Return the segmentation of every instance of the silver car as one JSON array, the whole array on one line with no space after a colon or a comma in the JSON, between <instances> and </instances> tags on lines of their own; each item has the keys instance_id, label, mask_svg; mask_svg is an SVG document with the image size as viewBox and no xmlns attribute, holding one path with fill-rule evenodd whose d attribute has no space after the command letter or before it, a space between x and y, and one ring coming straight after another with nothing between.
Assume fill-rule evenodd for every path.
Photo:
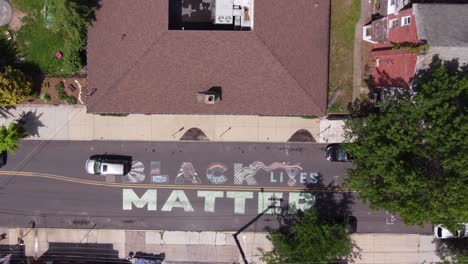
<instances>
[{"instance_id":1,"label":"silver car","mask_svg":"<svg viewBox=\"0 0 468 264\"><path fill-rule=\"evenodd\" d=\"M129 166L129 161L127 160L109 157L101 156L92 156L86 162L85 168L87 172L91 174L102 175L127 175Z\"/></svg>"}]
</instances>

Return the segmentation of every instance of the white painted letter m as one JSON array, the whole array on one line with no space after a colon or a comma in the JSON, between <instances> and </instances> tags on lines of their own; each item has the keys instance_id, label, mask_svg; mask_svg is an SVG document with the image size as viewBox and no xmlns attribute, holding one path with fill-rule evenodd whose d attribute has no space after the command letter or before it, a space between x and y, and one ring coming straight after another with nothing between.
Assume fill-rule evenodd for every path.
<instances>
[{"instance_id":1,"label":"white painted letter m","mask_svg":"<svg viewBox=\"0 0 468 264\"><path fill-rule=\"evenodd\" d=\"M123 210L132 210L132 204L134 204L136 208L142 208L148 205L147 208L148 211L156 211L157 209L157 190L147 190L141 197L141 198L131 189L123 189Z\"/></svg>"}]
</instances>

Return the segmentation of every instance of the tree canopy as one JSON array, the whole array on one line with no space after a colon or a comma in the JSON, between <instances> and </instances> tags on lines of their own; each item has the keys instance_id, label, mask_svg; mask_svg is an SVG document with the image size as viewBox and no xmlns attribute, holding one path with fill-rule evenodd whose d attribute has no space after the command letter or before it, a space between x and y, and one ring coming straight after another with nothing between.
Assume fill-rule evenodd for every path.
<instances>
[{"instance_id":1,"label":"tree canopy","mask_svg":"<svg viewBox=\"0 0 468 264\"><path fill-rule=\"evenodd\" d=\"M353 160L354 168L349 170L350 177L347 183L349 187L360 192L360 198L370 202L371 207L375 209L383 209L399 214L406 223L421 225L428 222L444 225L454 230L457 223L467 222L468 217L468 118L466 114L468 106L468 75L458 70L454 71L439 63L417 76L413 93L400 94L386 99L375 110L365 111L357 108L351 109L351 118L346 122L345 133L347 140L354 142L344 146L355 159Z\"/></svg>"},{"instance_id":2,"label":"tree canopy","mask_svg":"<svg viewBox=\"0 0 468 264\"><path fill-rule=\"evenodd\" d=\"M13 106L22 101L31 93L31 79L27 76L21 71L17 69L12 68L11 66L7 66L4 71L0 73L0 107L4 107Z\"/></svg>"},{"instance_id":3,"label":"tree canopy","mask_svg":"<svg viewBox=\"0 0 468 264\"><path fill-rule=\"evenodd\" d=\"M295 263L325 263L338 260L349 255L352 250L352 245L350 237L346 232L345 224L334 223L321 220L316 209L312 207L303 214L299 214L296 218L293 225L287 228L281 228L272 232L270 236L274 249L264 255L264 261L270 264Z\"/></svg>"},{"instance_id":4,"label":"tree canopy","mask_svg":"<svg viewBox=\"0 0 468 264\"><path fill-rule=\"evenodd\" d=\"M15 152L19 145L19 143L20 139L24 137L25 133L20 125L16 123L10 123L9 127L4 126L0 126L0 152L7 151L11 152Z\"/></svg>"},{"instance_id":5,"label":"tree canopy","mask_svg":"<svg viewBox=\"0 0 468 264\"><path fill-rule=\"evenodd\" d=\"M83 55L86 45L87 29L95 15L95 9L97 5L97 1L63 0L50 0L49 3L50 12L52 15L54 20L53 25L54 30L61 32L64 36L64 46L62 51L64 55L63 59L67 62L64 66L70 68L64 70L67 72L75 71L79 69L83 63Z\"/></svg>"}]
</instances>

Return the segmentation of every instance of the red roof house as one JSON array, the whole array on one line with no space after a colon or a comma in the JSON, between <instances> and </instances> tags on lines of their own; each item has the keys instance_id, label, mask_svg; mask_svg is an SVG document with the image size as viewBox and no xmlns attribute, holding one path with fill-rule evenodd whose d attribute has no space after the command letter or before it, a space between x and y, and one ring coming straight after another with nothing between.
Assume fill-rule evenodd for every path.
<instances>
[{"instance_id":1,"label":"red roof house","mask_svg":"<svg viewBox=\"0 0 468 264\"><path fill-rule=\"evenodd\" d=\"M364 26L363 31L363 39L371 43L373 47L371 54L374 63L370 77L373 88L383 87L386 88L402 88L409 89L415 72L417 59L417 51L403 48L406 45L418 45L420 42L417 31L415 16L410 4L402 0L380 0L380 12L384 12L381 17Z\"/></svg>"},{"instance_id":2,"label":"red roof house","mask_svg":"<svg viewBox=\"0 0 468 264\"><path fill-rule=\"evenodd\" d=\"M384 50L371 52L372 58L375 63L372 69L372 75L371 82L374 87L401 88L409 89L414 76L417 59L417 54L413 52L402 49L398 50Z\"/></svg>"},{"instance_id":3,"label":"red roof house","mask_svg":"<svg viewBox=\"0 0 468 264\"><path fill-rule=\"evenodd\" d=\"M419 43L415 19L412 8L410 8L399 11L397 15L393 14L388 15L388 27L389 25L388 34L388 41L391 45L391 43L415 43L415 44Z\"/></svg>"}]
</instances>

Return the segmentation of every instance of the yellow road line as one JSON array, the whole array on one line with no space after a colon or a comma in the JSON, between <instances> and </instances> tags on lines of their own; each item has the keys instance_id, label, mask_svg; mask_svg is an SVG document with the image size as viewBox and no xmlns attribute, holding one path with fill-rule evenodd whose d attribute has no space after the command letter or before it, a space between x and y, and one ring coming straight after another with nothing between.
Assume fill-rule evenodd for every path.
<instances>
[{"instance_id":1,"label":"yellow road line","mask_svg":"<svg viewBox=\"0 0 468 264\"><path fill-rule=\"evenodd\" d=\"M35 172L7 171L0 171L0 176L36 177L56 180L73 183L88 185L107 187L122 188L145 189L157 188L160 189L172 189L195 190L205 189L206 190L221 190L260 191L262 188L264 191L293 192L335 192L339 193L346 192L357 192L341 189L314 189L298 187L278 187L270 186L266 187L258 186L236 186L214 185L185 185L163 184L148 184L126 183L112 183L81 179L73 178L57 175Z\"/></svg>"}]
</instances>

